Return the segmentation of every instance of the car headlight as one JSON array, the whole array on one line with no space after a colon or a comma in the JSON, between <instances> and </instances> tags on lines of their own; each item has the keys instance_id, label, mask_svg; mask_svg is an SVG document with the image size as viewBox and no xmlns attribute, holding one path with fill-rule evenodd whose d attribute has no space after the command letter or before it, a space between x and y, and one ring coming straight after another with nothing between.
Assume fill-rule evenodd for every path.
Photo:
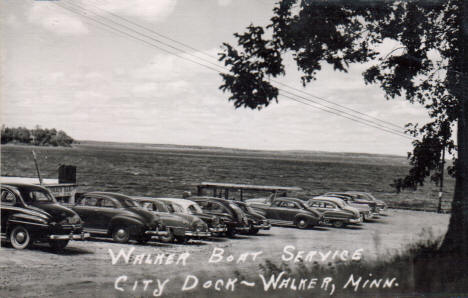
<instances>
[{"instance_id":1,"label":"car headlight","mask_svg":"<svg viewBox=\"0 0 468 298\"><path fill-rule=\"evenodd\" d=\"M71 224L79 224L81 221L80 217L76 214L71 217L68 217L68 223Z\"/></svg>"}]
</instances>

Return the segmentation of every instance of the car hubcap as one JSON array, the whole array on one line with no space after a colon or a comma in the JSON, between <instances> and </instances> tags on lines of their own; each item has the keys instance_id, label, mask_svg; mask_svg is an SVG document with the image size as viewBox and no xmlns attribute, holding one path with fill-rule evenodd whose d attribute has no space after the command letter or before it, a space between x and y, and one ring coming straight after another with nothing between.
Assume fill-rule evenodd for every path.
<instances>
[{"instance_id":1,"label":"car hubcap","mask_svg":"<svg viewBox=\"0 0 468 298\"><path fill-rule=\"evenodd\" d=\"M117 232L117 236L120 238L124 238L126 234L125 230L123 229L119 229Z\"/></svg>"},{"instance_id":2,"label":"car hubcap","mask_svg":"<svg viewBox=\"0 0 468 298\"><path fill-rule=\"evenodd\" d=\"M301 226L304 226L305 225L305 221L303 220L301 220L300 223Z\"/></svg>"},{"instance_id":3,"label":"car hubcap","mask_svg":"<svg viewBox=\"0 0 468 298\"><path fill-rule=\"evenodd\" d=\"M15 238L18 243L23 244L26 238L26 234L23 232L19 232L17 233Z\"/></svg>"}]
</instances>

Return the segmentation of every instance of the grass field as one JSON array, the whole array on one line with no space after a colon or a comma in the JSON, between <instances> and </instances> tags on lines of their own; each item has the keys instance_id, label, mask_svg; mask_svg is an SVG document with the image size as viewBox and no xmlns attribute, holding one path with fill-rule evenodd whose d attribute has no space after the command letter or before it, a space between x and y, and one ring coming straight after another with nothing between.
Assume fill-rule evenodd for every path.
<instances>
[{"instance_id":1,"label":"grass field","mask_svg":"<svg viewBox=\"0 0 468 298\"><path fill-rule=\"evenodd\" d=\"M114 143L82 142L71 148L36 147L27 146L7 145L1 147L1 176L37 177L31 151L36 151L42 176L48 178L57 178L57 167L62 164L77 165L77 178L81 190L96 190L121 192L130 195L181 196L184 190L195 192L195 184L205 181L290 186L298 186L304 189L298 196L316 195L329 191L361 190L371 192L377 197L386 201L390 206L434 210L437 206L437 187L428 185L417 191L407 191L397 194L390 185L394 178L405 175L409 169L405 157L367 154L290 151L279 152L267 151L254 151L220 148L171 146L166 145L124 144ZM451 198L455 181L449 177L445 182L446 198Z\"/></svg>"}]
</instances>

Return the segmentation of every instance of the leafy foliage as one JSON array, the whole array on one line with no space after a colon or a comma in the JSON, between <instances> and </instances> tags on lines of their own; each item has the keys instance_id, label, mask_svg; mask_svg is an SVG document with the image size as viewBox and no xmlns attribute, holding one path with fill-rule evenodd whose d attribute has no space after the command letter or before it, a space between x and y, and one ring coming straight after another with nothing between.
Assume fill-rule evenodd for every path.
<instances>
[{"instance_id":1,"label":"leafy foliage","mask_svg":"<svg viewBox=\"0 0 468 298\"><path fill-rule=\"evenodd\" d=\"M1 144L11 143L15 143L28 144L39 146L62 146L69 147L75 141L64 132L60 130L58 131L55 129L43 129L38 126L31 130L24 127L10 128L2 125L1 134Z\"/></svg>"},{"instance_id":2,"label":"leafy foliage","mask_svg":"<svg viewBox=\"0 0 468 298\"><path fill-rule=\"evenodd\" d=\"M462 40L460 31L462 19L462 0L429 1L425 0L401 1L330 1L282 0L276 4L270 24L263 28L251 24L243 34L236 33L237 47L224 43L219 59L230 70L230 74L222 74L223 82L219 89L231 93L229 100L233 101L236 108L244 106L256 110L268 106L271 101L278 101L279 89L271 84L269 78L285 75L282 56L291 53L302 75L303 86L314 80L324 64L332 65L335 70L347 72L350 64L368 62L372 64L363 74L365 84L379 84L388 99L399 97L424 105L433 121L422 126L410 123L406 132L418 139L413 142L414 149L408 156L412 167L407 177L395 180L397 186L415 188L424 183L426 177L439 168L442 149L452 153L457 149L453 140L453 129L460 113L461 79L461 56ZM390 40L399 44L390 51L381 46ZM439 173L431 175L431 180L437 181Z\"/></svg>"}]
</instances>

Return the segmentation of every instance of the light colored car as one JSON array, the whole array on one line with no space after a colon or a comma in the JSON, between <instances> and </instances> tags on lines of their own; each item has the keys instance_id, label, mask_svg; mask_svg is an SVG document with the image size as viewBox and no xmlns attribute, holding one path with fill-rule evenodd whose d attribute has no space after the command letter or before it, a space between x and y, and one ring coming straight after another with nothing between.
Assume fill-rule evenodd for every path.
<instances>
[{"instance_id":1,"label":"light colored car","mask_svg":"<svg viewBox=\"0 0 468 298\"><path fill-rule=\"evenodd\" d=\"M205 222L208 226L209 230L213 236L218 236L227 231L227 226L220 217L213 215L206 214L197 203L191 200L186 199L174 198L157 198L160 200L170 203L175 213L195 216L199 218Z\"/></svg>"},{"instance_id":2,"label":"light colored car","mask_svg":"<svg viewBox=\"0 0 468 298\"><path fill-rule=\"evenodd\" d=\"M324 222L327 223L332 224L334 227L339 228L343 227L349 224L357 224L363 222L363 217L357 209L348 205L344 201L333 197L320 196L309 199L307 202L307 206L314 208L322 213L324 217Z\"/></svg>"},{"instance_id":3,"label":"light colored car","mask_svg":"<svg viewBox=\"0 0 468 298\"><path fill-rule=\"evenodd\" d=\"M367 192L353 191L348 191L345 193L353 195L357 197L357 199L361 199L368 200L376 202L377 212L377 213L382 214L383 214L387 211L388 207L386 203L384 201L376 199L372 194Z\"/></svg>"},{"instance_id":4,"label":"light colored car","mask_svg":"<svg viewBox=\"0 0 468 298\"><path fill-rule=\"evenodd\" d=\"M172 242L177 239L180 242L184 242L191 238L199 238L212 236L206 223L196 216L185 214L179 214L174 211L171 204L157 198L147 197L132 197L140 206L149 211L151 211L159 215L163 223L167 227L168 235L159 238L164 242Z\"/></svg>"}]
</instances>

